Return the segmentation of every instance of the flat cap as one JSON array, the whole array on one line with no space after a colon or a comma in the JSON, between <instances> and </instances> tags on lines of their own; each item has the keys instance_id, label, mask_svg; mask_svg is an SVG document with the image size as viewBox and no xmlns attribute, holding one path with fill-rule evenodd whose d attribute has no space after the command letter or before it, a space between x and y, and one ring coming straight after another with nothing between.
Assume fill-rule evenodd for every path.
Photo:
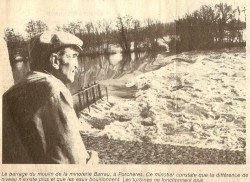
<instances>
[{"instance_id":1,"label":"flat cap","mask_svg":"<svg viewBox=\"0 0 250 182\"><path fill-rule=\"evenodd\" d=\"M29 40L28 45L29 56L32 57L43 56L53 52L54 51L58 50L61 48L70 46L74 46L79 49L79 53L82 49L81 47L83 44L83 42L77 37L69 33L61 31L46 31L43 33L35 36Z\"/></svg>"}]
</instances>

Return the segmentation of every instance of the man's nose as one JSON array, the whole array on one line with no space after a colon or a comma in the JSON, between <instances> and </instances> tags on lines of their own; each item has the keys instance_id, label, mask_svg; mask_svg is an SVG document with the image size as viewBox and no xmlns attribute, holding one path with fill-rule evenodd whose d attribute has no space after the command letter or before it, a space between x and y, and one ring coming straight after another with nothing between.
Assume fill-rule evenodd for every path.
<instances>
[{"instance_id":1,"label":"man's nose","mask_svg":"<svg viewBox=\"0 0 250 182\"><path fill-rule=\"evenodd\" d=\"M78 69L78 61L77 57L74 61L74 65L75 69Z\"/></svg>"}]
</instances>

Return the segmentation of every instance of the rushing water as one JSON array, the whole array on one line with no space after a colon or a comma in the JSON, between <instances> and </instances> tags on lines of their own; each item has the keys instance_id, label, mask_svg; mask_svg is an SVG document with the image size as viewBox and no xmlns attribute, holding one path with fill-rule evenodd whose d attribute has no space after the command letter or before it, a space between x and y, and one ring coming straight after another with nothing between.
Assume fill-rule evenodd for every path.
<instances>
[{"instance_id":1,"label":"rushing water","mask_svg":"<svg viewBox=\"0 0 250 182\"><path fill-rule=\"evenodd\" d=\"M156 54L143 53L139 53L123 54L117 53L117 54L101 56L84 56L79 58L78 67L79 65L79 70L75 77L75 82L69 85L71 92L74 93L89 85L96 81L104 80L109 79L114 79L122 77L124 75L131 73L138 70L142 72L145 72L158 69L162 66L160 65L154 65L154 61L156 57ZM29 71L29 62L17 62L12 65L12 69L15 82L20 81Z\"/></svg>"}]
</instances>

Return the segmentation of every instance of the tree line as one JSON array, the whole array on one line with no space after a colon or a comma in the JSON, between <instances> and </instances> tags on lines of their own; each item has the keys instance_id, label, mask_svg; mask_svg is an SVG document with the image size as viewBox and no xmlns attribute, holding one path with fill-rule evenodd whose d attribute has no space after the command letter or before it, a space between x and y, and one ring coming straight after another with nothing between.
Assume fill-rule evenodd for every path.
<instances>
[{"instance_id":1,"label":"tree line","mask_svg":"<svg viewBox=\"0 0 250 182\"><path fill-rule=\"evenodd\" d=\"M219 48L235 46L245 46L246 43L243 39L243 30L246 29L246 8L242 8L238 7L234 8L232 6L225 3L221 3L214 6L203 5L199 10L192 13L188 13L183 17L175 21L176 27L176 35L172 37L170 43L169 42L170 49L178 52L196 50L204 49Z\"/></svg>"},{"instance_id":2,"label":"tree line","mask_svg":"<svg viewBox=\"0 0 250 182\"><path fill-rule=\"evenodd\" d=\"M102 20L95 23L91 22L88 22L84 24L80 21L71 22L64 25L57 25L55 29L72 33L78 37L84 42L82 55L112 54L116 50L114 47L118 47L124 53L147 51L157 51L166 50L166 47L161 45L159 40L169 46L170 50L178 52L205 49L219 48L233 46L245 46L245 42L243 39L243 31L246 27L246 8L240 8L239 6L235 8L225 3L221 3L213 6L204 5L198 10L192 13L188 13L184 16L170 23L163 23L159 21L148 18L143 21L138 20L129 15L123 16L124 17L118 16L115 21ZM5 37L9 50L10 59L12 60L19 56L20 59L28 57L24 36L17 32L12 28L5 29ZM26 25L25 30L27 34L27 38L30 38L37 34L41 33L48 29L48 26L43 22L39 20L35 21L31 19ZM165 38L170 36L170 41Z\"/></svg>"},{"instance_id":3,"label":"tree line","mask_svg":"<svg viewBox=\"0 0 250 182\"><path fill-rule=\"evenodd\" d=\"M156 20L148 19L141 21L138 20L129 15L127 15L122 17L121 16L117 17L116 21L114 22L106 20L98 21L97 23L89 22L83 25L81 21L73 22L66 25L58 26L57 25L56 30L62 30L73 34L80 38L84 43L83 47L84 49L83 54L107 54L112 53L111 45L118 45L123 53L134 51L146 51L162 49L158 43L157 44L158 39L164 39L164 36L171 35L175 35L175 28L174 23L162 23Z\"/></svg>"},{"instance_id":4,"label":"tree line","mask_svg":"<svg viewBox=\"0 0 250 182\"><path fill-rule=\"evenodd\" d=\"M151 19L147 19L143 21L136 20L131 16L127 15L122 17L121 16L117 17L116 21L114 22L106 20L98 21L97 23L89 22L84 24L80 21L72 22L68 24L64 25L57 25L55 29L59 31L65 31L73 34L80 38L84 42L83 46L83 50L82 54L87 55L106 54L110 54L115 53L112 48L112 46L119 47L122 52L126 53L130 52L149 51L165 50L166 48L158 44L158 40L161 39L166 42L164 37L169 35L173 36L175 33L175 23L162 23L156 20ZM10 58L16 57L16 55L25 55L28 53L24 49L26 42L23 35L16 32L13 28L9 28L5 30L5 39L7 43L9 50ZM32 37L37 34L41 33L48 29L48 26L43 22L39 20L37 21L32 20L27 23L25 31L26 31L28 39Z\"/></svg>"}]
</instances>

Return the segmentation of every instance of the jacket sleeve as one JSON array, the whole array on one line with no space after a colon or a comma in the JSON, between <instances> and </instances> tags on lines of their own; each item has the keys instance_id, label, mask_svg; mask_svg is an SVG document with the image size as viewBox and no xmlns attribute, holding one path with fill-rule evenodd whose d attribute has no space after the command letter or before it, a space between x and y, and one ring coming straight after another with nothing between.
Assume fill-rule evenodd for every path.
<instances>
[{"instance_id":1,"label":"jacket sleeve","mask_svg":"<svg viewBox=\"0 0 250 182\"><path fill-rule=\"evenodd\" d=\"M35 115L33 122L34 122L40 136L41 143L42 143L46 161L43 162L48 163L62 163L66 164L71 163L77 163L86 164L86 159L88 158L88 154L86 150L78 129L80 124L75 112L72 106L65 96L62 92L52 95L49 100L39 109Z\"/></svg>"}]
</instances>

